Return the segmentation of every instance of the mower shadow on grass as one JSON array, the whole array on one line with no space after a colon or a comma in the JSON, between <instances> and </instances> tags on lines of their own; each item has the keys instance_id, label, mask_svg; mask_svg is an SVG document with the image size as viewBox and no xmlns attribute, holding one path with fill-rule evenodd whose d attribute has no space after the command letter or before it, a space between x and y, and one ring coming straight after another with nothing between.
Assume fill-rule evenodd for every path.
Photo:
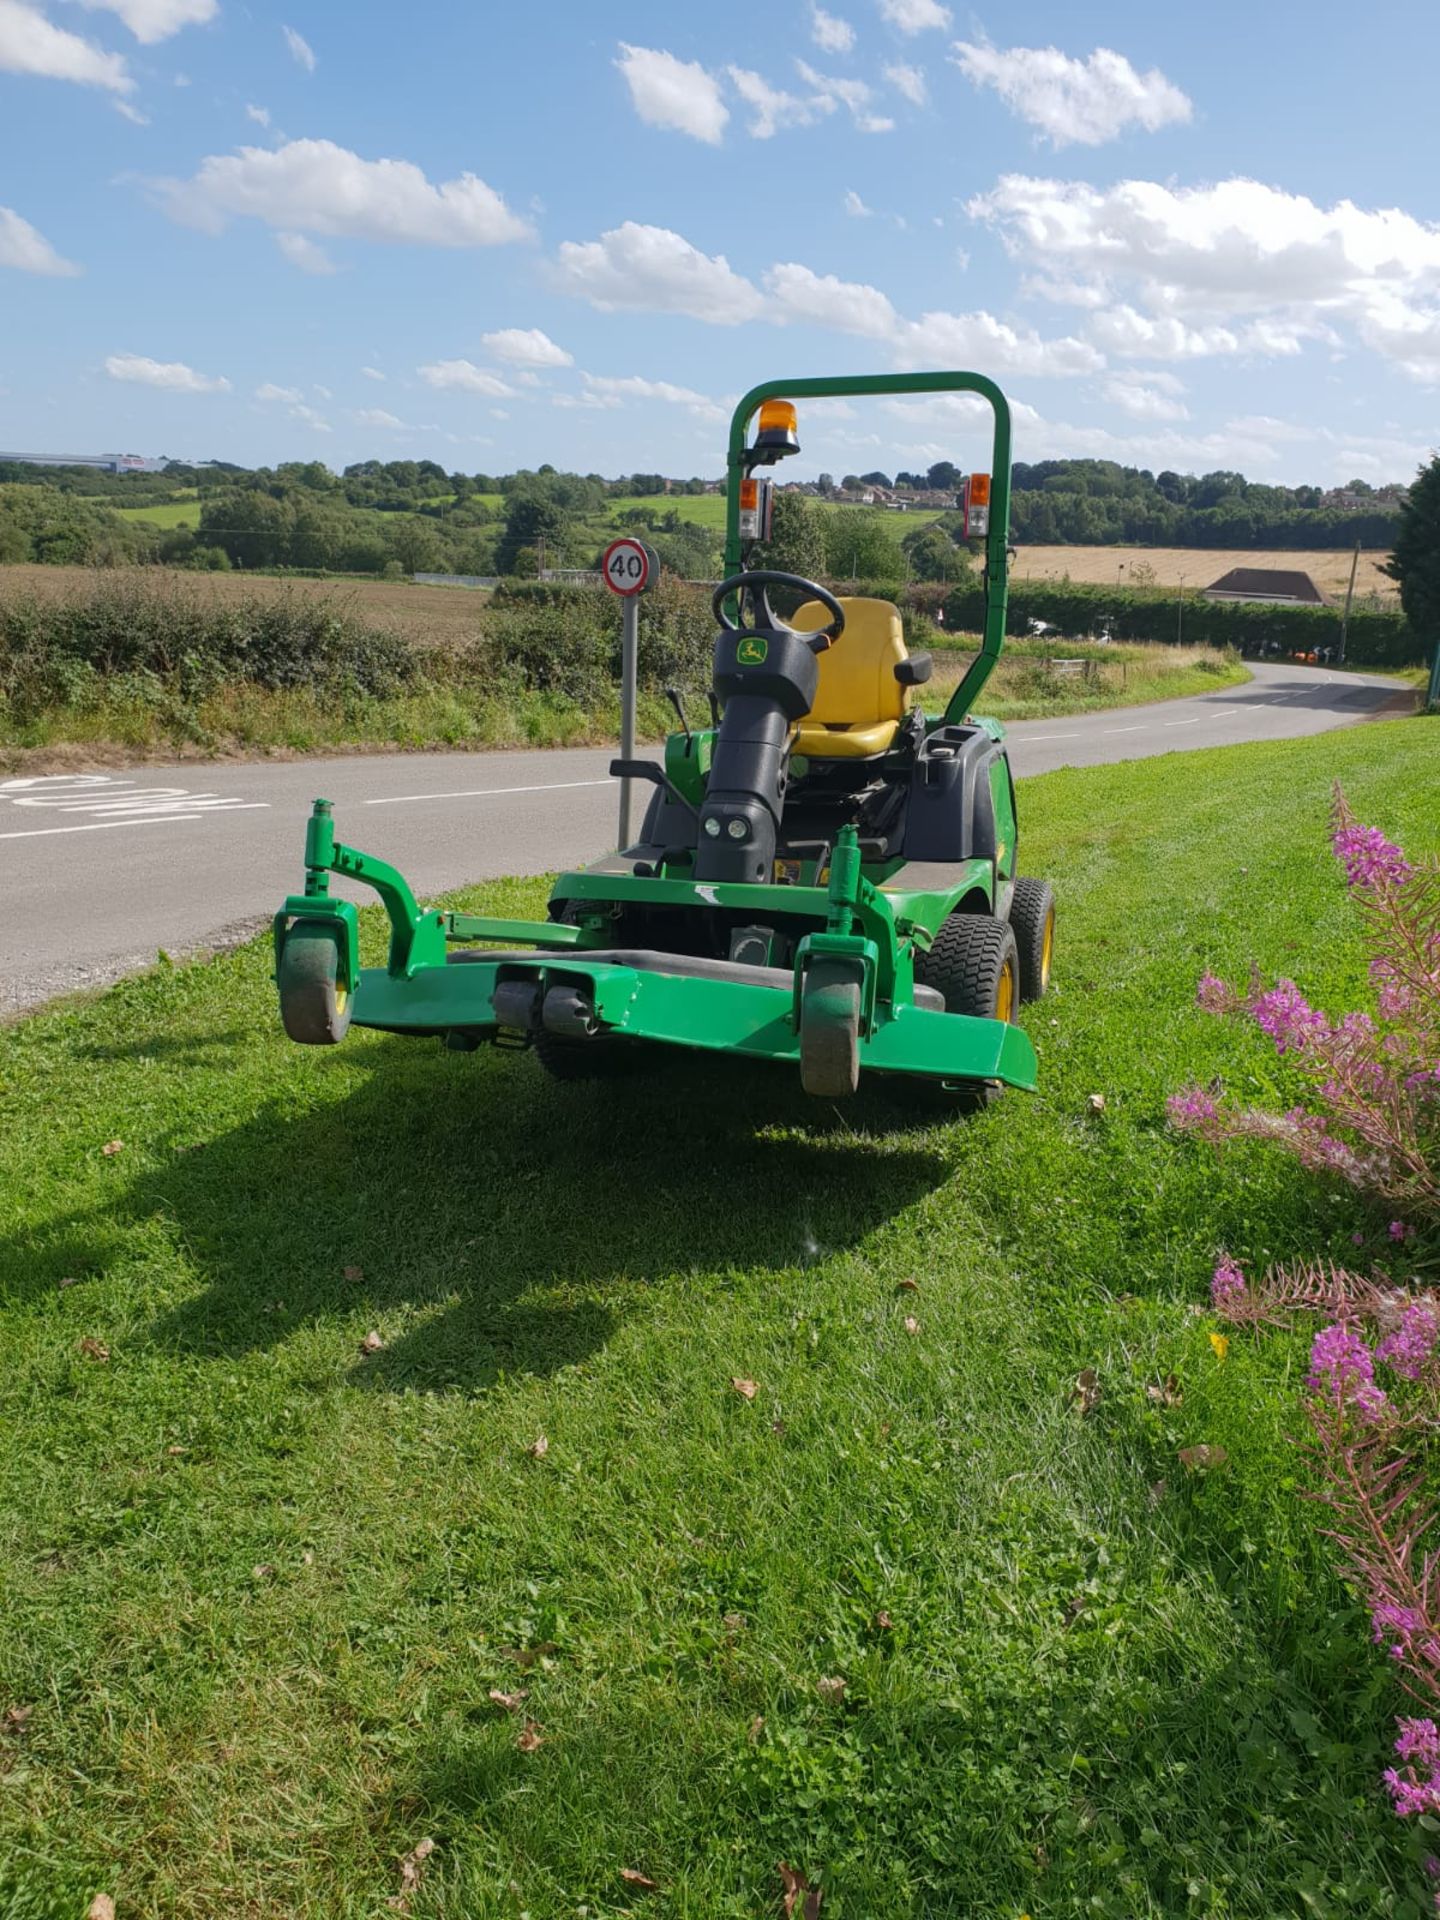
<instances>
[{"instance_id":1,"label":"mower shadow on grass","mask_svg":"<svg viewBox=\"0 0 1440 1920\"><path fill-rule=\"evenodd\" d=\"M167 1165L139 1177L111 1211L74 1222L47 1249L46 1265L71 1274L113 1266L131 1232L160 1218L203 1286L154 1320L148 1335L161 1348L221 1359L284 1344L307 1326L363 1314L384 1333L384 1349L355 1361L354 1380L395 1389L484 1392L504 1375L546 1374L585 1358L657 1288L724 1288L731 1274L762 1268L783 1273L860 1242L947 1177L939 1151L901 1135L857 1136L862 1113L820 1110L784 1076L743 1070L666 1072L602 1086L555 1087L528 1058L452 1055L385 1038L341 1056L287 1055L277 1099L243 1126L202 1146L177 1147Z\"/></svg>"}]
</instances>

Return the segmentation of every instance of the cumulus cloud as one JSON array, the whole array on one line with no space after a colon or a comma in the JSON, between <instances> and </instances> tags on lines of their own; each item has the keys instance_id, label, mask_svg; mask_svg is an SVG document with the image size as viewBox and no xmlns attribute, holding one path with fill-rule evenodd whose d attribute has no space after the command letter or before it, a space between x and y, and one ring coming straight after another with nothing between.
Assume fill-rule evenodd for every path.
<instances>
[{"instance_id":1,"label":"cumulus cloud","mask_svg":"<svg viewBox=\"0 0 1440 1920\"><path fill-rule=\"evenodd\" d=\"M313 50L301 34L289 25L283 25L281 31L287 47L293 59L308 73L312 73L316 70L317 60Z\"/></svg>"},{"instance_id":2,"label":"cumulus cloud","mask_svg":"<svg viewBox=\"0 0 1440 1920\"><path fill-rule=\"evenodd\" d=\"M351 416L356 425L363 427L395 431L407 431L406 424L390 412L380 409L361 409L353 412Z\"/></svg>"},{"instance_id":3,"label":"cumulus cloud","mask_svg":"<svg viewBox=\"0 0 1440 1920\"><path fill-rule=\"evenodd\" d=\"M314 276L326 276L336 272L337 268L323 248L303 234L283 231L276 234L276 244L283 257L301 271Z\"/></svg>"},{"instance_id":4,"label":"cumulus cloud","mask_svg":"<svg viewBox=\"0 0 1440 1920\"><path fill-rule=\"evenodd\" d=\"M681 132L709 144L719 144L730 115L717 80L699 63L683 61L666 51L632 46L621 41L621 55L615 62L626 82L635 111L641 120L654 127Z\"/></svg>"},{"instance_id":5,"label":"cumulus cloud","mask_svg":"<svg viewBox=\"0 0 1440 1920\"><path fill-rule=\"evenodd\" d=\"M83 271L79 266L63 258L37 229L11 208L0 206L0 266L45 277L75 277Z\"/></svg>"},{"instance_id":6,"label":"cumulus cloud","mask_svg":"<svg viewBox=\"0 0 1440 1920\"><path fill-rule=\"evenodd\" d=\"M572 355L537 328L508 328L482 334L482 343L492 355L510 365L533 368L565 368L574 364Z\"/></svg>"},{"instance_id":7,"label":"cumulus cloud","mask_svg":"<svg viewBox=\"0 0 1440 1920\"><path fill-rule=\"evenodd\" d=\"M53 25L40 11L25 0L0 0L0 70L29 76L58 79L120 93L132 92L135 84L121 55L108 53L82 37Z\"/></svg>"},{"instance_id":8,"label":"cumulus cloud","mask_svg":"<svg viewBox=\"0 0 1440 1920\"><path fill-rule=\"evenodd\" d=\"M873 217L874 210L866 204L860 195L854 189L846 189L842 199L842 204L845 212L852 217L860 218Z\"/></svg>"},{"instance_id":9,"label":"cumulus cloud","mask_svg":"<svg viewBox=\"0 0 1440 1920\"><path fill-rule=\"evenodd\" d=\"M872 109L874 90L863 81L823 75L804 61L796 60L796 68L804 82L828 102L832 96L847 108L857 129L865 133L880 133L892 130L895 124L893 118L875 113Z\"/></svg>"},{"instance_id":10,"label":"cumulus cloud","mask_svg":"<svg viewBox=\"0 0 1440 1920\"><path fill-rule=\"evenodd\" d=\"M950 24L950 11L936 0L880 0L880 11L885 20L906 36L912 36L924 31L943 29Z\"/></svg>"},{"instance_id":11,"label":"cumulus cloud","mask_svg":"<svg viewBox=\"0 0 1440 1920\"><path fill-rule=\"evenodd\" d=\"M212 231L220 231L231 217L256 218L284 232L341 236L389 243L464 248L494 245L531 237L531 226L511 211L501 195L472 173L434 185L414 163L391 159L368 160L328 140L292 140L274 149L243 147L232 155L205 157L192 180L163 182L160 189L172 218Z\"/></svg>"},{"instance_id":12,"label":"cumulus cloud","mask_svg":"<svg viewBox=\"0 0 1440 1920\"><path fill-rule=\"evenodd\" d=\"M161 363L151 358L130 353L110 355L104 362L104 370L112 379L142 384L169 391L193 394L229 392L232 384L224 376L206 376L182 362Z\"/></svg>"},{"instance_id":13,"label":"cumulus cloud","mask_svg":"<svg viewBox=\"0 0 1440 1920\"><path fill-rule=\"evenodd\" d=\"M425 364L418 369L420 377L434 388L460 390L495 398L510 397L515 390L498 375L478 367L465 358Z\"/></svg>"},{"instance_id":14,"label":"cumulus cloud","mask_svg":"<svg viewBox=\"0 0 1440 1920\"><path fill-rule=\"evenodd\" d=\"M244 110L246 115L249 119L263 127L268 129L271 123L271 116L268 109L251 103L247 103Z\"/></svg>"},{"instance_id":15,"label":"cumulus cloud","mask_svg":"<svg viewBox=\"0 0 1440 1920\"><path fill-rule=\"evenodd\" d=\"M834 111L835 101L823 92L803 97L773 87L757 72L732 66L727 71L737 91L754 112L747 131L756 139L768 138L778 130L807 126Z\"/></svg>"},{"instance_id":16,"label":"cumulus cloud","mask_svg":"<svg viewBox=\"0 0 1440 1920\"><path fill-rule=\"evenodd\" d=\"M829 13L819 6L814 4L811 15L811 36L815 45L825 52L835 54L847 54L854 48L856 38L855 29L847 20Z\"/></svg>"},{"instance_id":17,"label":"cumulus cloud","mask_svg":"<svg viewBox=\"0 0 1440 1920\"><path fill-rule=\"evenodd\" d=\"M1095 339L1117 353L1176 359L1207 353L1296 354L1307 340L1336 344L1346 326L1363 343L1421 382L1440 382L1440 228L1397 209L1365 210L1346 200L1324 208L1307 198L1243 178L1191 189L1132 179L1104 188L1009 175L969 203L970 214L998 229L1011 253L1105 293L1107 302L1091 323Z\"/></svg>"},{"instance_id":18,"label":"cumulus cloud","mask_svg":"<svg viewBox=\"0 0 1440 1920\"><path fill-rule=\"evenodd\" d=\"M385 382L387 378L384 372L372 366L366 365L361 368L362 376L376 382Z\"/></svg>"},{"instance_id":19,"label":"cumulus cloud","mask_svg":"<svg viewBox=\"0 0 1440 1920\"><path fill-rule=\"evenodd\" d=\"M1177 377L1161 372L1147 374L1131 373L1113 375L1103 383L1101 391L1105 400L1133 418L1144 420L1175 421L1188 418L1188 410L1183 401L1184 385Z\"/></svg>"},{"instance_id":20,"label":"cumulus cloud","mask_svg":"<svg viewBox=\"0 0 1440 1920\"><path fill-rule=\"evenodd\" d=\"M641 376L614 377L586 374L582 376L588 393L594 396L603 404L618 404L627 399L638 399L680 406L705 419L718 420L725 418L727 410L720 402L700 392L668 382L652 380Z\"/></svg>"},{"instance_id":21,"label":"cumulus cloud","mask_svg":"<svg viewBox=\"0 0 1440 1920\"><path fill-rule=\"evenodd\" d=\"M914 105L923 106L926 102L927 94L925 77L921 69L911 65L897 62L886 65L883 73L892 86Z\"/></svg>"},{"instance_id":22,"label":"cumulus cloud","mask_svg":"<svg viewBox=\"0 0 1440 1920\"><path fill-rule=\"evenodd\" d=\"M205 24L216 18L219 12L218 0L80 0L81 5L92 11L101 10L115 13L141 44L154 44L173 36L187 26Z\"/></svg>"},{"instance_id":23,"label":"cumulus cloud","mask_svg":"<svg viewBox=\"0 0 1440 1920\"><path fill-rule=\"evenodd\" d=\"M603 311L655 311L682 314L714 324L737 325L757 317L763 304L757 289L731 269L724 255L708 256L672 230L627 221L591 243L563 242L558 251L555 271L560 288Z\"/></svg>"},{"instance_id":24,"label":"cumulus cloud","mask_svg":"<svg viewBox=\"0 0 1440 1920\"><path fill-rule=\"evenodd\" d=\"M952 58L975 84L993 88L1015 115L1035 127L1057 148L1069 144L1100 145L1135 125L1149 131L1192 118L1190 99L1156 68L1140 74L1124 56L1102 47L1083 60L1068 57L1054 47L998 49L986 43L956 42Z\"/></svg>"},{"instance_id":25,"label":"cumulus cloud","mask_svg":"<svg viewBox=\"0 0 1440 1920\"><path fill-rule=\"evenodd\" d=\"M268 382L256 387L254 397L259 401L269 403L287 403L291 405L301 405L304 399L303 390L296 388L287 388Z\"/></svg>"}]
</instances>

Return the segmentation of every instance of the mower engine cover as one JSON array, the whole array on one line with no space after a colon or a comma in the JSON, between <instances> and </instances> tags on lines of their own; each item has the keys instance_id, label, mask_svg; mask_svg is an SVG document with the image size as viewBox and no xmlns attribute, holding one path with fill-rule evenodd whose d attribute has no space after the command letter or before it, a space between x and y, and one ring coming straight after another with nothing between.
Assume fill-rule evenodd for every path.
<instances>
[{"instance_id":1,"label":"mower engine cover","mask_svg":"<svg viewBox=\"0 0 1440 1920\"><path fill-rule=\"evenodd\" d=\"M791 727L812 708L818 684L818 660L807 637L787 630L722 631L715 644L713 684L723 706L700 823L694 871L697 881L770 882L785 786L784 763Z\"/></svg>"}]
</instances>

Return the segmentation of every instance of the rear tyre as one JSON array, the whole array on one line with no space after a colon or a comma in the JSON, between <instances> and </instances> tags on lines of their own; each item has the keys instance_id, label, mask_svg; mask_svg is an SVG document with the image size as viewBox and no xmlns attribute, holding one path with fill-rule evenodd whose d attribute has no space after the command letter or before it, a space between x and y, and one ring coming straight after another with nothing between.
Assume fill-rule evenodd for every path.
<instances>
[{"instance_id":1,"label":"rear tyre","mask_svg":"<svg viewBox=\"0 0 1440 1920\"><path fill-rule=\"evenodd\" d=\"M289 1039L304 1045L336 1045L344 1038L351 1021L351 1000L347 988L340 982L340 948L337 936L328 929L302 925L293 928L284 938L277 977L282 1020Z\"/></svg>"},{"instance_id":2,"label":"rear tyre","mask_svg":"<svg viewBox=\"0 0 1440 1920\"><path fill-rule=\"evenodd\" d=\"M862 989L852 966L842 961L815 959L805 972L801 1003L800 1048L801 1083L805 1093L825 1098L843 1098L855 1094L859 1078L859 1031Z\"/></svg>"},{"instance_id":3,"label":"rear tyre","mask_svg":"<svg viewBox=\"0 0 1440 1920\"><path fill-rule=\"evenodd\" d=\"M1008 924L987 915L952 914L942 925L929 952L916 957L915 979L938 990L944 996L947 1012L1013 1023L1019 999L1020 963L1015 936ZM948 1103L965 1111L976 1111L991 1104L1003 1090L1003 1084L995 1080L955 1082L944 1089Z\"/></svg>"},{"instance_id":4,"label":"rear tyre","mask_svg":"<svg viewBox=\"0 0 1440 1920\"><path fill-rule=\"evenodd\" d=\"M1055 928L1055 903L1051 886L1043 880L1020 878L1015 882L1009 919L1018 951L1020 996L1023 1001L1034 1001L1043 997L1049 987Z\"/></svg>"}]
</instances>

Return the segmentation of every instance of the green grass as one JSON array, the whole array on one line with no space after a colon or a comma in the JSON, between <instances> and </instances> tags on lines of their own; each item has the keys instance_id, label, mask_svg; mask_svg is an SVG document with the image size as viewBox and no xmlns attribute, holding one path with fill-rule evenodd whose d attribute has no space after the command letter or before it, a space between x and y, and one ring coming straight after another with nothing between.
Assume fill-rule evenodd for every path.
<instances>
[{"instance_id":1,"label":"green grass","mask_svg":"<svg viewBox=\"0 0 1440 1920\"><path fill-rule=\"evenodd\" d=\"M168 530L182 527L199 528L201 504L197 498L139 506L114 508L115 513L123 519L137 523L143 522Z\"/></svg>"},{"instance_id":2,"label":"green grass","mask_svg":"<svg viewBox=\"0 0 1440 1920\"><path fill-rule=\"evenodd\" d=\"M138 979L0 1034L5 1180L0 1193L0 1912L69 1920L102 1888L127 1920L376 1916L401 1889L400 1858L433 1837L412 1920L561 1920L631 1913L718 1920L778 1912L780 1859L825 1880L825 1920L1420 1918L1426 1837L1389 1817L1376 1783L1396 1694L1295 1488L1300 1337L1235 1338L1222 1365L1200 1308L1213 1255L1353 1254L1350 1233L1384 1226L1258 1147L1222 1160L1166 1129L1163 1098L1192 1073L1265 1097L1285 1089L1272 1051L1192 1009L1199 970L1289 972L1333 1009L1364 993L1363 951L1324 839L1330 779L1415 853L1435 849L1434 728L1415 720L1025 781L1021 794L1025 867L1054 877L1062 907L1055 996L1029 1013L1044 1086L977 1119L924 1126L897 1096L817 1109L782 1075L715 1067L607 1089L557 1089L525 1057L356 1034L334 1054L289 1048L279 1033L264 946ZM545 1743L527 1755L488 1690L520 1687ZM527 882L464 895L497 911L534 910L544 888ZM1225 1469L1187 1478L1176 1450L1203 1440L1229 1449ZM1087 1418L1068 1403L1078 1368L1095 1366L1104 1397ZM1143 1389L1174 1370L1185 1398L1162 1412ZM662 1883L646 1896L619 1878L628 1866Z\"/></svg>"}]
</instances>

